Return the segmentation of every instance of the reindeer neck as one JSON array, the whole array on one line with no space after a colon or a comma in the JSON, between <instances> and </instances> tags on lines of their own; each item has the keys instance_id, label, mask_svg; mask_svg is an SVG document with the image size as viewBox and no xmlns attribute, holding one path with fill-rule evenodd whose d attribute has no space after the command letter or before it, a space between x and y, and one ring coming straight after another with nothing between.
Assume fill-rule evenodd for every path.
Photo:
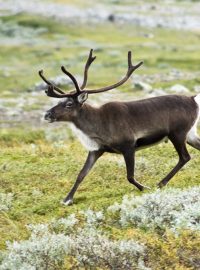
<instances>
[{"instance_id":1,"label":"reindeer neck","mask_svg":"<svg viewBox=\"0 0 200 270\"><path fill-rule=\"evenodd\" d=\"M99 109L92 106L88 104L84 104L80 110L76 118L74 119L73 124L79 129L85 133L89 135L91 134L89 133L94 133L96 129L96 124L97 122L99 127Z\"/></svg>"}]
</instances>

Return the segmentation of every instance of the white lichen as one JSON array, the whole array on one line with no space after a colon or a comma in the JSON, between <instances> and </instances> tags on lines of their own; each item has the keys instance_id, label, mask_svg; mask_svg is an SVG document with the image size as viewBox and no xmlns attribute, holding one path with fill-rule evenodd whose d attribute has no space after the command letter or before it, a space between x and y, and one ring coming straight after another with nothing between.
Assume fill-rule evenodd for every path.
<instances>
[{"instance_id":1,"label":"white lichen","mask_svg":"<svg viewBox=\"0 0 200 270\"><path fill-rule=\"evenodd\" d=\"M11 193L0 193L0 211L8 211L11 207L13 199L13 194Z\"/></svg>"}]
</instances>

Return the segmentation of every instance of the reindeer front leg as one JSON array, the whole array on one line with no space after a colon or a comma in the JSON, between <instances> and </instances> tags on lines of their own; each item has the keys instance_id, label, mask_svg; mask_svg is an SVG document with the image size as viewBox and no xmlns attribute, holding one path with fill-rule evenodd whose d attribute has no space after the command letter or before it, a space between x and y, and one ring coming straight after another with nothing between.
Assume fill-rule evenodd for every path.
<instances>
[{"instance_id":1,"label":"reindeer front leg","mask_svg":"<svg viewBox=\"0 0 200 270\"><path fill-rule=\"evenodd\" d=\"M86 161L78 176L74 185L71 190L63 201L64 204L67 205L72 205L73 203L73 197L78 187L85 177L89 172L99 157L101 157L104 152L103 150L99 150L97 151L93 151L88 153L88 156Z\"/></svg>"}]
</instances>

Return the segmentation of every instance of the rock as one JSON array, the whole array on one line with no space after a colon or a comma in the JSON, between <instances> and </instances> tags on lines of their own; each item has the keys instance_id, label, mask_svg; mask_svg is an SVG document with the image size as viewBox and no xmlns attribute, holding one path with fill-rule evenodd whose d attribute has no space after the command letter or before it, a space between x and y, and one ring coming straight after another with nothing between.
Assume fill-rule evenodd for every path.
<instances>
[{"instance_id":1,"label":"rock","mask_svg":"<svg viewBox=\"0 0 200 270\"><path fill-rule=\"evenodd\" d=\"M139 90L144 90L142 91L149 92L153 90L151 89L153 89L151 85L143 82L137 81L139 82L135 82L134 85L134 87Z\"/></svg>"},{"instance_id":2,"label":"rock","mask_svg":"<svg viewBox=\"0 0 200 270\"><path fill-rule=\"evenodd\" d=\"M178 94L183 94L191 92L189 90L189 89L182 85L178 84L172 86L168 89L170 92L174 92Z\"/></svg>"},{"instance_id":3,"label":"rock","mask_svg":"<svg viewBox=\"0 0 200 270\"><path fill-rule=\"evenodd\" d=\"M157 9L156 5L151 5L150 8L152 10L156 10Z\"/></svg>"},{"instance_id":4,"label":"rock","mask_svg":"<svg viewBox=\"0 0 200 270\"><path fill-rule=\"evenodd\" d=\"M113 22L115 21L115 15L114 14L110 14L108 17L108 21Z\"/></svg>"},{"instance_id":5,"label":"rock","mask_svg":"<svg viewBox=\"0 0 200 270\"><path fill-rule=\"evenodd\" d=\"M108 52L109 55L115 57L121 56L120 55L120 51L118 50L112 50Z\"/></svg>"},{"instance_id":6,"label":"rock","mask_svg":"<svg viewBox=\"0 0 200 270\"><path fill-rule=\"evenodd\" d=\"M49 17L69 23L101 23L108 20L112 22L125 23L151 28L154 27L161 27L175 29L183 29L192 31L196 30L198 31L200 27L200 23L198 11L200 8L200 3L197 1L190 1L189 8L188 5L184 5L176 4L177 1L173 0L163 1L157 4L152 4L147 1L143 1L142 4L139 2L131 5L132 0L127 2L131 4L123 5L120 3L124 2L119 0L101 1L97 1L90 7L81 8L69 1L70 4L58 3L49 1L47 6L46 1L32 0L26 1L28 0L0 0L0 14L16 14L23 13ZM60 2L66 2L65 0ZM108 6L108 2L110 2Z\"/></svg>"},{"instance_id":7,"label":"rock","mask_svg":"<svg viewBox=\"0 0 200 270\"><path fill-rule=\"evenodd\" d=\"M148 97L152 97L159 96L167 95L167 94L164 90L160 88L161 89L155 89L149 93L151 94L148 95Z\"/></svg>"},{"instance_id":8,"label":"rock","mask_svg":"<svg viewBox=\"0 0 200 270\"><path fill-rule=\"evenodd\" d=\"M144 33L143 36L150 39L154 38L154 34L152 33Z\"/></svg>"}]
</instances>

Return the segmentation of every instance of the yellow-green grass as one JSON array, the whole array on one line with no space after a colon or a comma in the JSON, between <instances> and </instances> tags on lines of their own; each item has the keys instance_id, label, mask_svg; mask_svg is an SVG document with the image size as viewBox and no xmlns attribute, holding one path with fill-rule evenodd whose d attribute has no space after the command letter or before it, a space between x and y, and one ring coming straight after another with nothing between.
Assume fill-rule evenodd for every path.
<instances>
[{"instance_id":1,"label":"yellow-green grass","mask_svg":"<svg viewBox=\"0 0 200 270\"><path fill-rule=\"evenodd\" d=\"M142 195L139 191L126 180L126 173L123 159L120 155L106 154L99 160L90 173L85 179L76 193L73 206L68 207L64 206L60 203L70 189L85 160L87 153L79 143L78 141L69 139L60 144L46 141L44 131L21 131L16 129L5 130L0 138L0 192L7 193L13 193L14 197L11 209L7 212L0 212L0 231L1 235L0 244L0 249L4 249L7 240L19 240L24 239L29 236L25 225L51 221L54 218L66 217L72 213L78 214L80 210L85 210L89 208L104 211L109 206L116 202L120 202L125 194ZM122 229L109 222L104 224L103 230L107 230L117 239L135 239L145 244L148 248L148 265L155 269L190 269L190 257L198 258L199 234L189 231L181 232L178 237L169 232L162 236L152 231L145 231L132 227ZM144 192L151 192L156 189L156 185L167 172L174 166L177 161L177 155L171 144L162 143L162 144L137 152L136 157L136 177L141 183L149 186L152 190ZM193 159L172 179L166 188L170 187L179 188L187 188L199 184L200 160L200 156L198 151L188 147Z\"/></svg>"}]
</instances>

